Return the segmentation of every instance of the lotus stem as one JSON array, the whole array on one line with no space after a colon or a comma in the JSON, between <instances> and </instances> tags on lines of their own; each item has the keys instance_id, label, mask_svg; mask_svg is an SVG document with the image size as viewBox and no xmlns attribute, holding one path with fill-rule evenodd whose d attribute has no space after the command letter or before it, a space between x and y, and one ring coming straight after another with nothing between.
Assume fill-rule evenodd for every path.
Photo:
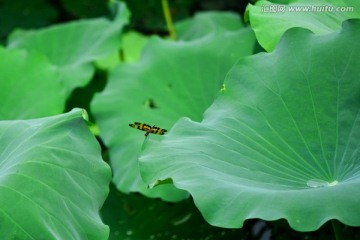
<instances>
[{"instance_id":1,"label":"lotus stem","mask_svg":"<svg viewBox=\"0 0 360 240\"><path fill-rule=\"evenodd\" d=\"M334 232L335 238L337 240L341 240L343 239L342 234L341 223L334 219L332 221L331 219L332 227Z\"/></svg>"},{"instance_id":2,"label":"lotus stem","mask_svg":"<svg viewBox=\"0 0 360 240\"><path fill-rule=\"evenodd\" d=\"M170 36L171 39L175 40L176 38L176 34L175 29L173 24L171 15L169 7L168 0L162 0L162 6L165 19L166 23Z\"/></svg>"}]
</instances>

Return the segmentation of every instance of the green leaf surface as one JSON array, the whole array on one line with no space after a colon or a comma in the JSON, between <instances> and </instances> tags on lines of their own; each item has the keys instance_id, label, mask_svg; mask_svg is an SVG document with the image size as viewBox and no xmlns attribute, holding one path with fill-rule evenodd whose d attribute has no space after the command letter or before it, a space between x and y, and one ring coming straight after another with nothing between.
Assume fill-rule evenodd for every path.
<instances>
[{"instance_id":1,"label":"green leaf surface","mask_svg":"<svg viewBox=\"0 0 360 240\"><path fill-rule=\"evenodd\" d=\"M254 36L250 29L242 27L238 18L238 30L230 31L213 23L213 29L206 35L193 41L181 41L177 42L167 41L157 38L151 38L146 46L138 63L121 65L111 72L108 85L102 93L96 96L92 103L92 111L99 126L101 136L109 149L114 176L113 181L119 190L126 192L138 191L153 197L161 197L166 200L172 201L184 198L185 193L176 189L170 184L162 185L157 189L151 190L147 189L140 177L138 165L138 158L143 142L158 139L164 136L150 134L146 140L143 132L129 127L129 124L136 121L156 125L169 131L173 123L183 116L187 116L195 120L200 120L204 110L211 104L215 96L221 88L225 75L238 58L251 54L254 44ZM212 13L206 16L211 19Z\"/></svg>"},{"instance_id":2,"label":"green leaf surface","mask_svg":"<svg viewBox=\"0 0 360 240\"><path fill-rule=\"evenodd\" d=\"M149 37L141 34L141 33L134 31L130 31L123 34L122 37L121 47L121 51L112 53L112 54L104 58L100 59L96 62L96 66L102 69L110 70L118 66L118 64L122 62L131 63L137 62L139 59L142 51L145 45L149 39Z\"/></svg>"},{"instance_id":3,"label":"green leaf surface","mask_svg":"<svg viewBox=\"0 0 360 240\"><path fill-rule=\"evenodd\" d=\"M25 31L19 30L13 33L10 37L8 47L13 48L23 48L40 52L47 56L51 63L59 67L62 78L61 78L70 93L75 87L83 86L87 84L91 78L94 72L94 68L91 62L106 56L117 51L120 45L120 35L123 27L128 21L129 13L126 7L123 3L115 2L117 6L117 13L114 20L110 21L104 18L88 20L84 20L53 26L39 30Z\"/></svg>"},{"instance_id":4,"label":"green leaf surface","mask_svg":"<svg viewBox=\"0 0 360 240\"><path fill-rule=\"evenodd\" d=\"M122 49L124 52L124 61L129 63L136 62L139 60L142 51L149 39L149 37L141 34L141 33L135 31L131 31L124 34L122 40Z\"/></svg>"},{"instance_id":5,"label":"green leaf surface","mask_svg":"<svg viewBox=\"0 0 360 240\"><path fill-rule=\"evenodd\" d=\"M0 119L4 120L37 118L62 113L65 106L66 96L63 85L59 81L58 69L49 63L44 56L37 53L29 53L23 50L11 49L5 49L0 46L0 96L1 102L0 115Z\"/></svg>"},{"instance_id":6,"label":"green leaf surface","mask_svg":"<svg viewBox=\"0 0 360 240\"><path fill-rule=\"evenodd\" d=\"M239 15L229 12L215 12L217 11L211 12L211 11L204 14L197 14L192 18L187 19L180 22L175 26L177 34L179 39L185 41L189 41L201 38L207 35L213 31L222 30L220 31L226 30L230 32L238 30L240 26L239 21ZM216 24L216 27L213 25Z\"/></svg>"},{"instance_id":7,"label":"green leaf surface","mask_svg":"<svg viewBox=\"0 0 360 240\"><path fill-rule=\"evenodd\" d=\"M269 52L273 50L286 30L295 27L300 27L308 29L315 33L320 35L330 33L341 28L341 23L345 20L353 18L360 18L360 2L355 0L315 0L311 1L303 0L288 0L286 4L276 4L268 1L260 0L254 5L249 4L246 11L245 19L250 21L251 26L254 31L261 46Z\"/></svg>"},{"instance_id":8,"label":"green leaf surface","mask_svg":"<svg viewBox=\"0 0 360 240\"><path fill-rule=\"evenodd\" d=\"M0 199L0 239L107 239L109 232L108 227L103 224L99 216L99 211L109 191L108 187L111 177L110 168L102 159L99 145L89 130L83 118L84 111L77 109L65 114L41 119L9 121L0 121L0 186L1 190Z\"/></svg>"},{"instance_id":9,"label":"green leaf surface","mask_svg":"<svg viewBox=\"0 0 360 240\"><path fill-rule=\"evenodd\" d=\"M240 60L228 75L225 84L225 89L210 108L206 111L203 121L198 123L186 118L177 122L169 133L162 141L147 144L140 159L140 167L144 181L152 185L159 180L171 178L176 187L189 191L198 207L208 222L213 225L232 228L241 227L245 219L260 218L266 220L287 219L291 227L299 231L310 231L318 229L322 224L331 219L337 219L349 226L360 226L360 203L360 153L360 59L357 54L360 50L360 20L344 22L342 31L322 36L316 36L308 31L300 28L292 29L288 32L272 54L259 54Z\"/></svg>"}]
</instances>

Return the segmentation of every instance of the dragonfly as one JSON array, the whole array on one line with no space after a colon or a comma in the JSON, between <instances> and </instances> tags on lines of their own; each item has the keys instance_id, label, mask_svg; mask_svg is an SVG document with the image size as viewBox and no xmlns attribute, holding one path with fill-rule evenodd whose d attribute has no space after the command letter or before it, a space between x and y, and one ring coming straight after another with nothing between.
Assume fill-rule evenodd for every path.
<instances>
[{"instance_id":1,"label":"dragonfly","mask_svg":"<svg viewBox=\"0 0 360 240\"><path fill-rule=\"evenodd\" d=\"M151 125L143 123L137 122L132 123L134 124L129 124L130 127L138 129L146 132L145 135L146 138L149 134L150 133L161 135L164 135L167 130L159 127L156 127L155 125L151 127Z\"/></svg>"}]
</instances>

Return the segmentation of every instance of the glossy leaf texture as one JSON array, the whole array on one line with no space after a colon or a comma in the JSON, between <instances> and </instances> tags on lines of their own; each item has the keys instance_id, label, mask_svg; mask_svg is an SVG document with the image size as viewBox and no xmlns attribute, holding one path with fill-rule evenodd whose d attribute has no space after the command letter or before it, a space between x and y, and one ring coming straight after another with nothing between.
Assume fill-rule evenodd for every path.
<instances>
[{"instance_id":1,"label":"glossy leaf texture","mask_svg":"<svg viewBox=\"0 0 360 240\"><path fill-rule=\"evenodd\" d=\"M298 28L289 30L273 53L262 53L240 60L228 74L223 91L206 112L201 122L196 122L186 118L180 119L160 142L150 142L144 146L143 154L139 159L142 176L147 183L153 185L159 180L171 178L175 186L191 193L197 206L210 224L223 227L234 228L241 227L246 219L259 218L266 220L286 219L292 228L299 231L314 231L329 219L337 219L349 226L360 226L360 216L354 213L360 212L359 200L360 196L360 120L360 59L357 54L360 50L360 20L344 21L341 31L321 36L317 36L307 30Z\"/></svg>"},{"instance_id":2,"label":"glossy leaf texture","mask_svg":"<svg viewBox=\"0 0 360 240\"><path fill-rule=\"evenodd\" d=\"M43 55L34 52L30 53L24 50L12 49L5 49L0 46L0 97L1 101L0 116L0 120L27 119L43 117L62 113L65 107L66 96L64 87L61 83L59 77L58 69L50 63Z\"/></svg>"},{"instance_id":3,"label":"glossy leaf texture","mask_svg":"<svg viewBox=\"0 0 360 240\"><path fill-rule=\"evenodd\" d=\"M115 9L116 15L112 21L102 18L72 22L49 27L38 30L25 31L21 30L16 31L10 35L8 48L20 48L39 52L43 54L49 59L51 63L59 67L61 75L61 80L69 93L76 87L84 86L89 82L94 72L94 68L92 61L105 57L117 51L120 46L120 36L124 25L127 24L129 17L129 12L124 3L114 1L111 7Z\"/></svg>"},{"instance_id":4,"label":"glossy leaf texture","mask_svg":"<svg viewBox=\"0 0 360 240\"><path fill-rule=\"evenodd\" d=\"M84 110L77 109L67 113L51 117L30 120L0 121L0 207L0 239L107 239L109 235L109 228L103 224L98 212L109 191L109 183L111 179L111 172L109 166L102 160L100 147L96 140L89 130L83 118Z\"/></svg>"},{"instance_id":5,"label":"glossy leaf texture","mask_svg":"<svg viewBox=\"0 0 360 240\"><path fill-rule=\"evenodd\" d=\"M110 75L108 84L103 92L95 96L91 108L100 129L100 135L109 149L111 163L114 176L113 181L117 188L124 192L139 192L152 197L160 197L169 201L180 200L188 194L175 188L171 184L163 185L157 189L149 190L140 177L138 165L138 158L143 142L163 138L159 135L150 134L146 140L143 132L129 127L130 123L139 122L158 126L171 132L171 126L181 117L186 116L199 121L204 111L212 102L215 96L221 88L225 75L231 67L240 57L250 55L254 46L254 36L250 29L242 27L239 17L233 14L225 14L223 18L230 18L228 22L237 23L237 29L229 31L222 23L213 22L211 30L198 38L187 41L181 40L174 42L157 38L151 38L147 44L138 63L134 64L123 64L114 69ZM204 14L203 20L211 21L214 14ZM189 27L198 24L199 18L195 18L193 23Z\"/></svg>"},{"instance_id":6,"label":"glossy leaf texture","mask_svg":"<svg viewBox=\"0 0 360 240\"><path fill-rule=\"evenodd\" d=\"M316 0L312 1L302 0L291 0L279 1L280 3L274 3L264 0L260 0L254 5L249 4L246 11L245 19L250 21L251 26L254 31L261 46L265 49L270 52L273 50L280 40L285 31L294 27L300 27L308 29L319 35L330 33L341 28L341 24L344 20L356 18L360 18L360 2L352 0Z\"/></svg>"}]
</instances>

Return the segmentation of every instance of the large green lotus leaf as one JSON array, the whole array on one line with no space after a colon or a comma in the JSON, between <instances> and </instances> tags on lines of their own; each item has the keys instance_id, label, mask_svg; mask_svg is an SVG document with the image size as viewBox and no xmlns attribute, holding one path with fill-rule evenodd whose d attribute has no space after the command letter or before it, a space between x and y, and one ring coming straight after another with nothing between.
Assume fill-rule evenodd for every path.
<instances>
[{"instance_id":1,"label":"large green lotus leaf","mask_svg":"<svg viewBox=\"0 0 360 240\"><path fill-rule=\"evenodd\" d=\"M0 198L0 239L107 239L109 232L109 228L103 224L99 216L99 211L109 191L108 187L111 177L110 167L102 160L100 147L96 140L90 132L82 116L84 112L79 108L68 113L40 119L8 121L0 121L0 187L1 191Z\"/></svg>"},{"instance_id":2,"label":"large green lotus leaf","mask_svg":"<svg viewBox=\"0 0 360 240\"><path fill-rule=\"evenodd\" d=\"M20 30L16 31L10 36L8 47L13 48L23 48L40 52L47 56L53 64L59 66L62 76L62 80L70 93L75 87L84 86L91 78L94 72L94 68L91 62L106 56L118 50L120 43L120 34L124 25L128 22L129 13L124 3L115 2L117 9L117 13L113 21L102 18L88 20L84 20L53 26L38 30L26 31Z\"/></svg>"},{"instance_id":3,"label":"large green lotus leaf","mask_svg":"<svg viewBox=\"0 0 360 240\"><path fill-rule=\"evenodd\" d=\"M254 5L249 4L246 11L245 18L246 20L250 20L251 25L261 46L268 51L272 51L275 47L286 30L295 27L300 27L308 29L318 35L330 33L341 28L341 23L345 20L353 18L360 18L360 2L355 0L315 0L311 1L305 0L295 0L281 1L288 4L276 4L264 0L260 0Z\"/></svg>"},{"instance_id":4,"label":"large green lotus leaf","mask_svg":"<svg viewBox=\"0 0 360 240\"><path fill-rule=\"evenodd\" d=\"M1 101L0 116L2 120L35 118L58 114L63 112L65 106L66 96L63 85L60 83L57 68L50 64L46 58L42 55L37 53L29 53L24 50L12 49L5 49L0 46L0 97Z\"/></svg>"},{"instance_id":5,"label":"large green lotus leaf","mask_svg":"<svg viewBox=\"0 0 360 240\"><path fill-rule=\"evenodd\" d=\"M163 185L158 189L148 190L140 177L138 165L138 158L143 143L145 139L144 132L129 127L129 123L137 121L159 126L169 130L174 122L184 115L195 120L200 120L204 110L212 103L215 95L219 92L226 74L230 68L239 57L251 54L254 44L254 36L250 29L241 27L239 19L233 20L238 22L238 30L230 31L213 22L213 29L206 35L193 41L183 41L175 42L163 40L155 37L150 39L144 50L141 58L138 63L121 65L112 71L106 89L94 98L91 106L102 137L109 150L114 177L113 181L117 188L124 192L138 191L148 196L157 197L172 201L184 198L185 192L174 188L171 184ZM159 139L164 136L151 134L147 139ZM211 20L212 14L206 14Z\"/></svg>"},{"instance_id":6,"label":"large green lotus leaf","mask_svg":"<svg viewBox=\"0 0 360 240\"><path fill-rule=\"evenodd\" d=\"M227 76L224 89L214 103L207 111L202 122L198 123L185 118L177 122L161 142L148 142L144 147L143 154L139 159L143 180L153 186L160 180L171 178L177 188L188 190L207 221L214 225L233 228L241 227L245 219L260 218L266 220L287 219L291 227L300 231L311 231L318 228L329 219L337 219L347 225L356 226L360 225L360 192L360 80L360 59L357 54L360 50L360 20L344 22L342 31L322 36L316 36L307 30L296 28L287 32L275 51L270 54L258 54L239 61Z\"/></svg>"}]
</instances>

